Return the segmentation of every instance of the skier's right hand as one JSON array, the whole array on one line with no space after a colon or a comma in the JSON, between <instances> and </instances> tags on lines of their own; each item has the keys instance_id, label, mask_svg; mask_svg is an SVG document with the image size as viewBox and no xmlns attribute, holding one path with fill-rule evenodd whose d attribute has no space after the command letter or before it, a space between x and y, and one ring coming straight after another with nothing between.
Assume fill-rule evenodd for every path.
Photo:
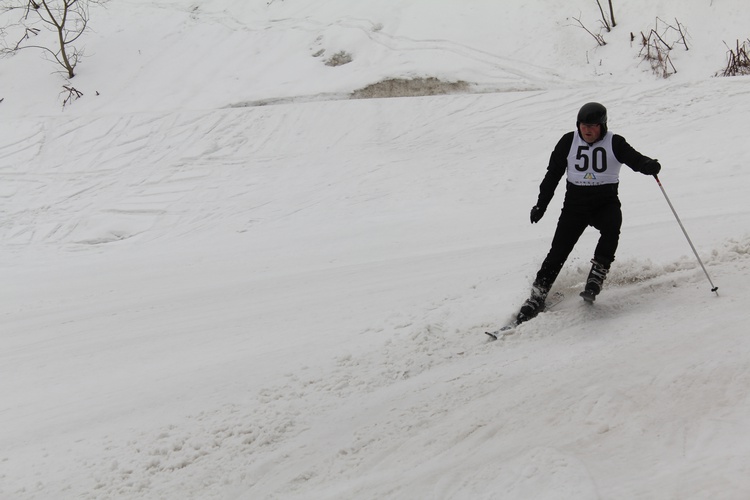
<instances>
[{"instance_id":1,"label":"skier's right hand","mask_svg":"<svg viewBox=\"0 0 750 500\"><path fill-rule=\"evenodd\" d=\"M532 224L539 222L542 218L546 210L537 206L535 206L531 209L530 216L530 220Z\"/></svg>"}]
</instances>

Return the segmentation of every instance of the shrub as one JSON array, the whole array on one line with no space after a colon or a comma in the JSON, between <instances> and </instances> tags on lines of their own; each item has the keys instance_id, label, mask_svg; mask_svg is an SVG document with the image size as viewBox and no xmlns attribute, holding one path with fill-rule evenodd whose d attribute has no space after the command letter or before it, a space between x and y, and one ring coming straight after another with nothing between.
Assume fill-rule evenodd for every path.
<instances>
[{"instance_id":1,"label":"shrub","mask_svg":"<svg viewBox=\"0 0 750 500\"><path fill-rule=\"evenodd\" d=\"M324 62L327 66L336 67L344 65L349 63L353 61L353 57L350 53L343 51L339 51Z\"/></svg>"},{"instance_id":2,"label":"shrub","mask_svg":"<svg viewBox=\"0 0 750 500\"><path fill-rule=\"evenodd\" d=\"M677 72L677 71L671 59L670 54L676 44L680 44L684 45L685 49L689 50L686 39L686 32L684 26L675 19L677 27L667 24L657 16L655 27L650 30L647 35L641 32L641 43L642 47L639 55L649 63L654 73L665 78ZM668 40L674 40L671 44Z\"/></svg>"},{"instance_id":3,"label":"shrub","mask_svg":"<svg viewBox=\"0 0 750 500\"><path fill-rule=\"evenodd\" d=\"M750 38L741 44L738 39L736 43L736 49L729 48L727 56L728 60L725 69L719 74L726 77L731 76L746 75L750 75L750 58L748 55L748 51L750 48Z\"/></svg>"}]
</instances>

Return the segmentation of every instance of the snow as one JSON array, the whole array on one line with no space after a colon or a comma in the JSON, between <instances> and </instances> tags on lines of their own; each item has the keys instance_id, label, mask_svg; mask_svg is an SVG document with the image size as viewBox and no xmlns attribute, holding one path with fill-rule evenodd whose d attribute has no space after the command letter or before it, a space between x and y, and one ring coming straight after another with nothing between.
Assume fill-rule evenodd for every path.
<instances>
[{"instance_id":1,"label":"snow","mask_svg":"<svg viewBox=\"0 0 750 500\"><path fill-rule=\"evenodd\" d=\"M746 135L750 96L747 77L714 78L724 68L727 45L747 38L746 7L741 0L614 2L618 24L601 48L572 18L598 30L599 10L588 1L471 2L300 0L211 0L191 4L167 0L117 0L92 8L85 58L71 82L84 96L62 108L62 77L37 53L28 51L0 60L0 275L0 499L498 498L515 499L747 498L750 494L750 340L747 335L750 247ZM610 128L663 165L661 180L720 294L711 288L654 179L623 169L620 189L625 219L617 258L603 293L592 308L577 299L598 234L585 233L555 286L567 300L499 342L488 342L483 331L503 325L520 306L551 239L564 186L539 225L527 222L551 149L562 134L572 129L579 106L592 99L608 106ZM666 80L653 74L629 36L654 28L656 17L688 27L689 51L677 45L671 55L678 72ZM421 78L470 82L469 93L429 97L349 100L348 93L387 78ZM323 60L342 50L352 54L352 63L331 68Z\"/></svg>"}]
</instances>

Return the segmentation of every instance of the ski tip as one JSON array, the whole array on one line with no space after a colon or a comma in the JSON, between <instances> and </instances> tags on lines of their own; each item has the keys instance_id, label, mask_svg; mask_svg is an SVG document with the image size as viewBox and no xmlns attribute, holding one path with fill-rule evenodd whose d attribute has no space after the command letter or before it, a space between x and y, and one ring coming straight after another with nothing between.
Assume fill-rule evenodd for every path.
<instances>
[{"instance_id":1,"label":"ski tip","mask_svg":"<svg viewBox=\"0 0 750 500\"><path fill-rule=\"evenodd\" d=\"M491 340L497 340L502 338L507 335L511 334L518 325L517 323L511 323L497 330L491 331L485 331L485 334L489 336Z\"/></svg>"}]
</instances>

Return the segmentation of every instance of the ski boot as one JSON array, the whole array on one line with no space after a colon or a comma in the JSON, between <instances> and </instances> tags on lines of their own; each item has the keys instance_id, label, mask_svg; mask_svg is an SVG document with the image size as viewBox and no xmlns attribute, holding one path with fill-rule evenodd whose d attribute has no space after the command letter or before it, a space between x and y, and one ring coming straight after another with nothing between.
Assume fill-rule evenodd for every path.
<instances>
[{"instance_id":1,"label":"ski boot","mask_svg":"<svg viewBox=\"0 0 750 500\"><path fill-rule=\"evenodd\" d=\"M602 291L603 283L609 270L608 268L598 262L594 259L591 260L592 266L588 276L584 291L579 294L586 302L591 303L595 302L596 296Z\"/></svg>"},{"instance_id":2,"label":"ski boot","mask_svg":"<svg viewBox=\"0 0 750 500\"><path fill-rule=\"evenodd\" d=\"M535 317L545 309L545 302L549 289L538 284L534 283L532 286L531 295L523 304L517 316L516 321L518 325Z\"/></svg>"}]
</instances>

